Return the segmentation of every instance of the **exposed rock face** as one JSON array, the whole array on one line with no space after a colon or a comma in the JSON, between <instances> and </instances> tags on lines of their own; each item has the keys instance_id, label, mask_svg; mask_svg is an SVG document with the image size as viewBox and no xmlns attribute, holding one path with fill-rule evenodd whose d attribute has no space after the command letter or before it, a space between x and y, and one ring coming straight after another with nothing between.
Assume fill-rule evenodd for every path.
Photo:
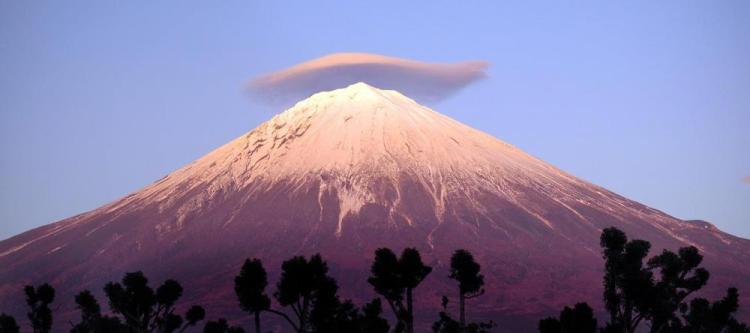
<instances>
[{"instance_id":1,"label":"exposed rock face","mask_svg":"<svg viewBox=\"0 0 750 333\"><path fill-rule=\"evenodd\" d=\"M316 94L233 141L139 191L93 211L41 227L0 242L0 309L23 318L22 284L48 282L58 287L62 314L73 309L73 294L85 288L98 292L106 281L118 280L125 271L143 270L157 282L173 276L186 286L185 301L204 304L210 316L243 319L231 288L233 279L245 257L263 258L273 283L281 261L295 255L324 254L345 295L361 302L374 296L366 280L375 248L417 247L434 270L417 292L421 323L433 322L442 295L455 296L456 288L447 278L448 258L456 248L471 250L483 267L488 293L470 303L470 316L503 322L502 330L531 331L540 317L558 311L563 306L583 300L600 307L602 264L598 240L601 229L614 225L634 237L652 241L652 253L688 245L700 247L712 276L704 294L717 298L730 286L737 286L744 295L750 295L750 241L723 233L704 221L683 221L576 178L497 139L419 105L395 91L385 91L360 83L342 89ZM750 298L743 296L742 318L749 318ZM56 330L69 330L65 322L57 321Z\"/></svg>"}]
</instances>

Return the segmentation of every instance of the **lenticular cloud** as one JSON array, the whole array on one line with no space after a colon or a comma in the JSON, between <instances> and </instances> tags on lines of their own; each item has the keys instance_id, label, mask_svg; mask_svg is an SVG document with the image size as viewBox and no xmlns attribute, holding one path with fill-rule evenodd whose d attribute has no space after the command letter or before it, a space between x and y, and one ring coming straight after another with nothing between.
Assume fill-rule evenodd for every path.
<instances>
[{"instance_id":1,"label":"lenticular cloud","mask_svg":"<svg viewBox=\"0 0 750 333\"><path fill-rule=\"evenodd\" d=\"M288 68L253 79L249 85L251 93L261 100L275 104L289 104L305 98L315 93L344 87L359 82L364 82L382 89L391 89L396 90L418 101L426 103L435 103L450 96L470 84L486 76L487 63L482 61L471 61L451 64L429 63L365 53L337 53L292 66Z\"/></svg>"}]
</instances>

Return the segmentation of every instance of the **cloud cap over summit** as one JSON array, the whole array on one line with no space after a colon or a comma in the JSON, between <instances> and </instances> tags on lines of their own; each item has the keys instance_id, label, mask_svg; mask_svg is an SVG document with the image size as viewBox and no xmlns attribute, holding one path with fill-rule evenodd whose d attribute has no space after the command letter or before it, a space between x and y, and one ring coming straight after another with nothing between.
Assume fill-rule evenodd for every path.
<instances>
[{"instance_id":1,"label":"cloud cap over summit","mask_svg":"<svg viewBox=\"0 0 750 333\"><path fill-rule=\"evenodd\" d=\"M430 63L366 53L335 53L252 79L249 84L250 92L260 100L274 104L289 104L305 98L317 92L341 88L357 82L364 82L382 89L394 89L423 103L435 103L448 97L470 84L486 76L485 71L489 64L483 61L469 61L449 64L439 63Z\"/></svg>"}]
</instances>

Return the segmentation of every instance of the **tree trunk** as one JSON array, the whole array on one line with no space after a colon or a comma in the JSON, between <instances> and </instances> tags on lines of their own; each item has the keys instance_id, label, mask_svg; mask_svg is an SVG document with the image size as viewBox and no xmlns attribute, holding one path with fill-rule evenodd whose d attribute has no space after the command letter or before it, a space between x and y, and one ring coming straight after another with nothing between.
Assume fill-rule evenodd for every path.
<instances>
[{"instance_id":1,"label":"tree trunk","mask_svg":"<svg viewBox=\"0 0 750 333\"><path fill-rule=\"evenodd\" d=\"M626 333L634 333L634 329L632 326L632 311L633 309L630 302L626 300L625 305L625 310L623 316L623 322Z\"/></svg>"},{"instance_id":2,"label":"tree trunk","mask_svg":"<svg viewBox=\"0 0 750 333\"><path fill-rule=\"evenodd\" d=\"M261 333L260 316L260 312L255 312L255 332L257 333Z\"/></svg>"},{"instance_id":3,"label":"tree trunk","mask_svg":"<svg viewBox=\"0 0 750 333\"><path fill-rule=\"evenodd\" d=\"M459 298L459 310L460 332L464 332L466 322L465 317L465 295L464 293L460 293Z\"/></svg>"},{"instance_id":4,"label":"tree trunk","mask_svg":"<svg viewBox=\"0 0 750 333\"><path fill-rule=\"evenodd\" d=\"M407 288L407 310L406 327L407 333L414 333L414 320L413 309L412 294L412 290L411 288Z\"/></svg>"}]
</instances>

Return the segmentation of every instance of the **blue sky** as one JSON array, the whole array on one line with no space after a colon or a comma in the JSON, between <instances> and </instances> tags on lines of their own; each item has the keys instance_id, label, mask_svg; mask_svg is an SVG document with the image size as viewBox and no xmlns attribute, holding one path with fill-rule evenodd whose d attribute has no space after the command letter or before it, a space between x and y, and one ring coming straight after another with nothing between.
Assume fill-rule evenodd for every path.
<instances>
[{"instance_id":1,"label":"blue sky","mask_svg":"<svg viewBox=\"0 0 750 333\"><path fill-rule=\"evenodd\" d=\"M575 175L680 218L705 219L734 234L750 238L750 184L742 181L750 172L750 1L514 2L353 2L271 1L264 2L70 1L1 1L0 12L0 238L92 209L140 188L251 129L279 111L254 101L242 89L249 78L334 52L368 52L426 61L445 62L480 59L490 62L489 77L433 108L508 142Z\"/></svg>"}]
</instances>

